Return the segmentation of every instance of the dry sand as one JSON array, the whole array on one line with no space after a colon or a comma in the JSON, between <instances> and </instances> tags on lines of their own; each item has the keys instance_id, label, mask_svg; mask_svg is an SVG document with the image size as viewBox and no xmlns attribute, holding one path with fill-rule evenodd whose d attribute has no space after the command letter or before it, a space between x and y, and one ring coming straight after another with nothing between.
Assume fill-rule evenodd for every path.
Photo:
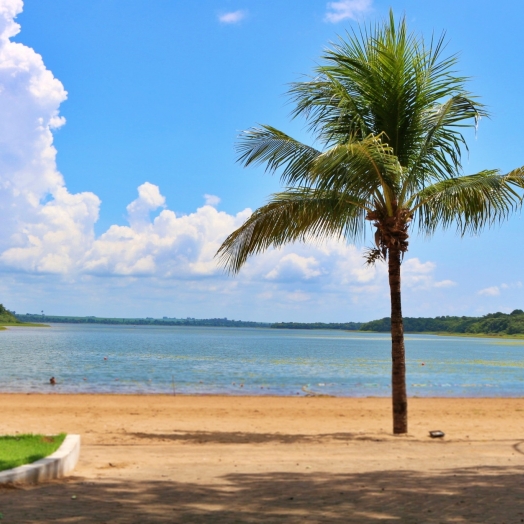
<instances>
[{"instance_id":1,"label":"dry sand","mask_svg":"<svg viewBox=\"0 0 524 524\"><path fill-rule=\"evenodd\" d=\"M62 395L32 395L4 394L0 396L0 433L63 431L82 434L83 444L80 461L72 477L43 485L0 489L1 524L60 523L307 523L524 523L524 399L410 399L410 435L403 437L392 437L389 399L184 396ZM443 440L430 440L428 430L441 429L447 434Z\"/></svg>"}]
</instances>

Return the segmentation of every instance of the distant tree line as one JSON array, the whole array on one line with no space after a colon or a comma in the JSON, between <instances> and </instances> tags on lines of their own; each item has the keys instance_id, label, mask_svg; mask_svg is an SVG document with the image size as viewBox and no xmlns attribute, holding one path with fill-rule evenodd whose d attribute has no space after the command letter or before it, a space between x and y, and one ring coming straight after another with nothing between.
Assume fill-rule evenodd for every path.
<instances>
[{"instance_id":1,"label":"distant tree line","mask_svg":"<svg viewBox=\"0 0 524 524\"><path fill-rule=\"evenodd\" d=\"M422 318L404 317L404 328L405 332L416 332L421 333L426 332L470 334L492 334L507 335L524 334L524 310L516 309L511 314L506 314L499 312L486 315L482 317L471 317L441 316L433 318ZM389 332L391 328L391 320L388 316L379 320L363 323L360 327L360 331Z\"/></svg>"},{"instance_id":2,"label":"distant tree line","mask_svg":"<svg viewBox=\"0 0 524 524\"><path fill-rule=\"evenodd\" d=\"M354 322L338 323L306 323L290 322L268 323L248 321L232 320L225 318L198 319L192 318L181 319L171 318L158 319L150 318L119 318L60 316L37 314L20 314L15 316L20 322L43 323L108 324L119 325L187 326L234 327L316 330L320 329L358 331L389 332L391 328L391 319L387 317L365 323ZM516 309L510 315L499 312L486 315L482 317L471 317L441 316L433 318L424 318L404 317L404 332L418 332L473 334L487 334L510 335L524 334L524 310ZM9 315L10 322L16 321L9 311L0 305L0 321L3 315Z\"/></svg>"},{"instance_id":3,"label":"distant tree line","mask_svg":"<svg viewBox=\"0 0 524 524\"><path fill-rule=\"evenodd\" d=\"M248 321L232 320L225 318L197 319L193 318L179 319L170 318L166 319L142 318L111 318L88 316L90 317L62 316L31 314L17 314L16 316L22 322L35 322L89 324L122 325L143 325L166 326L199 326L222 327L270 327L271 323L265 323Z\"/></svg>"},{"instance_id":4,"label":"distant tree line","mask_svg":"<svg viewBox=\"0 0 524 524\"><path fill-rule=\"evenodd\" d=\"M360 329L362 323L357 322L337 323L321 323L319 322L313 323L282 322L278 323L271 324L270 328L283 329L322 329L345 330L355 331Z\"/></svg>"}]
</instances>

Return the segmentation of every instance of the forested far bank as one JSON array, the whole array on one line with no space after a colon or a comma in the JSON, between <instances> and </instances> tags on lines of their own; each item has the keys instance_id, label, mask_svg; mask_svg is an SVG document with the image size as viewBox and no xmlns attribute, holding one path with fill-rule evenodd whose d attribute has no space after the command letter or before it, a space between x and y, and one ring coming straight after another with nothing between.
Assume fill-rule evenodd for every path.
<instances>
[{"instance_id":1,"label":"forested far bank","mask_svg":"<svg viewBox=\"0 0 524 524\"><path fill-rule=\"evenodd\" d=\"M117 318L62 316L38 314L19 314L15 316L19 322L28 323L64 323L87 324L131 325L221 327L317 330L321 329L353 331L380 332L389 332L391 327L391 321L389 317L364 323L357 322L331 323L316 322L312 323L286 322L271 323L235 320L224 318L198 319L194 318L167 318L157 319L149 317L143 318ZM524 335L524 310L517 309L509 314L498 312L479 317L440 316L435 318L415 317L404 317L404 331L408 333L439 333L481 335Z\"/></svg>"},{"instance_id":2,"label":"forested far bank","mask_svg":"<svg viewBox=\"0 0 524 524\"><path fill-rule=\"evenodd\" d=\"M362 323L357 322L335 323L324 323L320 322L310 323L286 322L273 323L265 322L234 320L226 318L212 318L208 319L186 318L154 318L150 317L142 318L123 318L111 317L113 318L90 316L86 317L74 316L67 316L36 314L26 313L28 314L17 314L16 317L21 322L37 322L60 323L87 324L128 325L180 326L221 327L241 327L287 329L305 329L309 330L320 329L351 330L359 330Z\"/></svg>"},{"instance_id":3,"label":"forested far bank","mask_svg":"<svg viewBox=\"0 0 524 524\"><path fill-rule=\"evenodd\" d=\"M176 326L225 327L236 327L267 328L271 327L271 323L235 320L224 318L198 319L194 318L171 318L165 317L161 319L149 317L143 318L113 318L89 316L88 317L70 316L64 316L26 313L28 314L17 314L16 317L22 322L68 323L69 324L93 324L116 325Z\"/></svg>"},{"instance_id":4,"label":"forested far bank","mask_svg":"<svg viewBox=\"0 0 524 524\"><path fill-rule=\"evenodd\" d=\"M524 334L524 310L516 309L512 313L508 314L499 312L486 315L482 317L473 317L441 316L433 318L421 318L404 317L404 331L422 333L426 332L439 333L449 333L479 335L517 335ZM363 323L360 327L360 331L389 332L391 327L391 319L387 317L379 320Z\"/></svg>"},{"instance_id":5,"label":"forested far bank","mask_svg":"<svg viewBox=\"0 0 524 524\"><path fill-rule=\"evenodd\" d=\"M319 322L311 323L285 322L280 322L278 323L274 323L270 325L271 328L280 329L306 329L310 330L319 329L345 330L352 331L358 331L363 324L358 322L336 323L323 323Z\"/></svg>"}]
</instances>

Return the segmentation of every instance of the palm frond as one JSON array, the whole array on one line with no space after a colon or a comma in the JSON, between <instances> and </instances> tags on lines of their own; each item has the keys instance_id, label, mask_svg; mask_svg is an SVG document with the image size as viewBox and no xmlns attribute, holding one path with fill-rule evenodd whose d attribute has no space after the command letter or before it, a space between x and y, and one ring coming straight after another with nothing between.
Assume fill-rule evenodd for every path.
<instances>
[{"instance_id":1,"label":"palm frond","mask_svg":"<svg viewBox=\"0 0 524 524\"><path fill-rule=\"evenodd\" d=\"M300 115L306 116L308 123L308 129L317 135L317 139L322 143L328 146L334 144L346 142L355 137L364 138L372 132L371 128L372 120L370 111L363 98L354 96L341 81L328 70L323 67L321 75L307 81L294 83L289 92L291 99L297 105L291 115L295 118Z\"/></svg>"},{"instance_id":2,"label":"palm frond","mask_svg":"<svg viewBox=\"0 0 524 524\"><path fill-rule=\"evenodd\" d=\"M520 167L509 172L505 177L506 182L515 186L519 188L524 189L524 167ZM522 195L521 200L524 200L524 195Z\"/></svg>"},{"instance_id":3,"label":"palm frond","mask_svg":"<svg viewBox=\"0 0 524 524\"><path fill-rule=\"evenodd\" d=\"M365 215L368 210L363 202L349 198L344 194L308 188L291 188L284 192L273 195L269 203L256 210L243 225L226 238L216 255L219 259L219 263L232 273L238 272L249 256L262 252L271 247L280 247L290 242L314 240L318 241L330 237L357 240L365 233Z\"/></svg>"},{"instance_id":4,"label":"palm frond","mask_svg":"<svg viewBox=\"0 0 524 524\"><path fill-rule=\"evenodd\" d=\"M428 150L433 156L437 150L442 154L436 157L444 172L451 166L457 167L460 160L460 145L465 143L458 131L451 131L450 127L462 125L469 118L473 127L481 113L481 105L468 96L464 88L465 78L453 73L457 56L444 57L445 42L443 35L426 46L424 41L407 32L405 18L396 25L392 17L383 27L350 33L326 51L324 57L325 64L316 68L317 76L308 81L293 84L289 93L296 106L292 116L304 115L310 128L327 145L346 142L350 136L362 137L383 134L404 168L422 164L420 154L437 113L448 115L438 128L447 132L439 133L438 144L433 137L434 148ZM424 169L415 169L414 173L425 173ZM426 164L434 161L430 154ZM458 107L469 103L468 109ZM444 102L451 99L451 105Z\"/></svg>"},{"instance_id":5,"label":"palm frond","mask_svg":"<svg viewBox=\"0 0 524 524\"><path fill-rule=\"evenodd\" d=\"M418 143L414 144L411 163L405 171L405 177L401 194L399 200L402 202L413 194L432 181L441 180L460 175L462 148L468 150L466 141L461 131L462 128L476 126L481 117L488 115L481 104L475 99L462 93L453 96L443 103L428 107L422 116L422 124L424 131Z\"/></svg>"},{"instance_id":6,"label":"palm frond","mask_svg":"<svg viewBox=\"0 0 524 524\"><path fill-rule=\"evenodd\" d=\"M519 193L518 188L524 188L524 168L519 168L506 175L502 175L496 170L487 170L476 174L443 180L425 188L412 198L411 204L414 214L418 219L418 229L427 234L432 234L439 225L445 228L456 225L461 234L469 233L476 233L484 227L506 219L510 213L522 204L522 197Z\"/></svg>"},{"instance_id":7,"label":"palm frond","mask_svg":"<svg viewBox=\"0 0 524 524\"><path fill-rule=\"evenodd\" d=\"M237 148L239 155L238 160L246 167L252 164L256 165L265 164L267 171L273 173L283 166L284 168L280 178L284 184L303 184L309 177L311 163L320 155L319 151L295 140L288 135L271 126L264 125L258 128L252 128L242 133Z\"/></svg>"},{"instance_id":8,"label":"palm frond","mask_svg":"<svg viewBox=\"0 0 524 524\"><path fill-rule=\"evenodd\" d=\"M399 162L393 153L392 148L382 142L382 137L369 136L362 140L358 140L334 146L324 153L318 156L311 164L311 179L319 189L330 190L356 196L360 199L369 202L374 200L380 203L383 208L387 209L389 214L393 214L393 203L396 199L402 172Z\"/></svg>"},{"instance_id":9,"label":"palm frond","mask_svg":"<svg viewBox=\"0 0 524 524\"><path fill-rule=\"evenodd\" d=\"M391 203L398 189L400 177L400 166L390 147L383 143L382 137L369 136L359 140L351 137L346 143L337 145L322 153L293 139L287 135L268 125L261 128L251 129L243 134L237 150L242 154L238 159L246 165L253 163L261 163L266 165L266 169L272 172L282 167L281 179L286 183L303 187L316 187L323 190L345 192L356 196L359 200L368 201L375 200L392 213Z\"/></svg>"}]
</instances>

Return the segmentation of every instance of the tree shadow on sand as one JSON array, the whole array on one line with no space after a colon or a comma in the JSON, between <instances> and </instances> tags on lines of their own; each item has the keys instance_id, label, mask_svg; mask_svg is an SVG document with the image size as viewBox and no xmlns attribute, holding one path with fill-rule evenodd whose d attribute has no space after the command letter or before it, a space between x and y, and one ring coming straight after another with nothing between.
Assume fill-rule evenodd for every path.
<instances>
[{"instance_id":1,"label":"tree shadow on sand","mask_svg":"<svg viewBox=\"0 0 524 524\"><path fill-rule=\"evenodd\" d=\"M321 523L344 524L399 523L403 524L440 523L484 523L510 524L524 522L524 467L445 470L441 472L385 471L356 474L293 473L231 474L221 478L222 484L207 485L169 481L109 481L86 482L79 478L21 489L0 489L0 511L3 515L2 524L28 524L48 522L84 524L165 523Z\"/></svg>"},{"instance_id":2,"label":"tree shadow on sand","mask_svg":"<svg viewBox=\"0 0 524 524\"><path fill-rule=\"evenodd\" d=\"M317 443L325 440L344 441L360 440L371 441L380 441L384 439L360 434L344 432L324 434L294 434L274 433L240 432L200 431L174 431L169 433L127 433L125 435L148 441L177 442L203 444L253 444L274 443L285 444L308 443Z\"/></svg>"}]
</instances>

